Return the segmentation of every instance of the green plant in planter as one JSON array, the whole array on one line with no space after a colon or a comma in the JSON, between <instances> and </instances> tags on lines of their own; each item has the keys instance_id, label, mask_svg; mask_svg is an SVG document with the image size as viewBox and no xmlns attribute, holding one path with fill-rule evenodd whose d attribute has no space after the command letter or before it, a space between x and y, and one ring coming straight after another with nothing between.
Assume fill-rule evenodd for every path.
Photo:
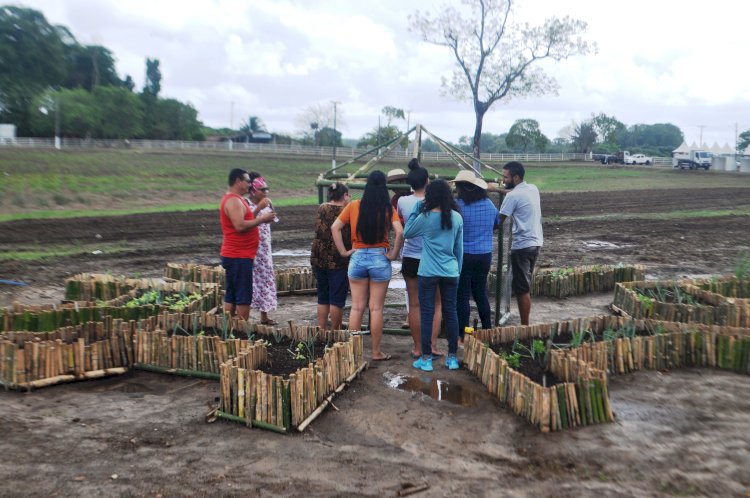
<instances>
[{"instance_id":1,"label":"green plant in planter","mask_svg":"<svg viewBox=\"0 0 750 498\"><path fill-rule=\"evenodd\" d=\"M498 355L504 360L505 360L510 367L515 369L519 368L521 355L517 352L509 354L503 351Z\"/></svg>"}]
</instances>

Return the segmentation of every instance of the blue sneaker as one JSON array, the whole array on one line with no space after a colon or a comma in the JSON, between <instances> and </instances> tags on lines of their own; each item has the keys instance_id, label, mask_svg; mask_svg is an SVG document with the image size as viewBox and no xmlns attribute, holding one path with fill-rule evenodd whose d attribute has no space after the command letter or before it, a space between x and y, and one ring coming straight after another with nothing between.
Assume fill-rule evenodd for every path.
<instances>
[{"instance_id":1,"label":"blue sneaker","mask_svg":"<svg viewBox=\"0 0 750 498\"><path fill-rule=\"evenodd\" d=\"M432 361L432 357L426 357L422 356L413 363L413 367L420 370L429 372L433 371Z\"/></svg>"},{"instance_id":2,"label":"blue sneaker","mask_svg":"<svg viewBox=\"0 0 750 498\"><path fill-rule=\"evenodd\" d=\"M452 370L459 369L459 363L455 354L449 354L446 358L445 365L448 369Z\"/></svg>"}]
</instances>

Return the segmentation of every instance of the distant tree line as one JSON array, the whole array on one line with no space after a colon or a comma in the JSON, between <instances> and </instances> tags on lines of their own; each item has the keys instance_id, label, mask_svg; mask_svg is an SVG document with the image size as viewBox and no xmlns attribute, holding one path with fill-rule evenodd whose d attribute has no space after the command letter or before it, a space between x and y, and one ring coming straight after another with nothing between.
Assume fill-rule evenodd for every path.
<instances>
[{"instance_id":1,"label":"distant tree line","mask_svg":"<svg viewBox=\"0 0 750 498\"><path fill-rule=\"evenodd\" d=\"M88 138L130 138L200 140L204 139L204 131L193 106L171 99L160 98L161 76L158 59L146 59L146 82L141 92L135 92L135 85L131 76L120 79L115 68L112 52L103 46L80 44L67 27L49 24L42 13L32 9L3 5L0 9L0 122L15 124L19 136L53 136L57 130L62 136Z\"/></svg>"}]
</instances>

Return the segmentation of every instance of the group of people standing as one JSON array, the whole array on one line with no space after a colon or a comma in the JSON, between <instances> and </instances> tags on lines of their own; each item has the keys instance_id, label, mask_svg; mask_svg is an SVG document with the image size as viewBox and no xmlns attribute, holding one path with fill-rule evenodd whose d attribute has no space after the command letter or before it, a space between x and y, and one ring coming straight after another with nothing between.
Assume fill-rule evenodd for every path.
<instances>
[{"instance_id":1,"label":"group of people standing","mask_svg":"<svg viewBox=\"0 0 750 498\"><path fill-rule=\"evenodd\" d=\"M225 284L224 311L248 320L251 307L260 311L260 322L267 325L278 324L267 314L277 307L276 281L273 267L270 224L278 220L268 194L269 188L264 178L258 172L248 172L237 167L229 172L228 183L229 189L220 202L220 221L223 237L220 255L222 267L225 271Z\"/></svg>"},{"instance_id":2,"label":"group of people standing","mask_svg":"<svg viewBox=\"0 0 750 498\"><path fill-rule=\"evenodd\" d=\"M430 180L427 170L414 158L408 165L408 174L399 169L396 175L373 171L368 176L361 199L352 201L348 187L341 181L328 186L327 202L318 207L310 260L317 279L317 319L320 329L341 329L347 293L351 292L351 310L348 323L349 330L360 330L364 312L368 308L373 361L388 361L392 356L381 350L385 299L392 274L391 262L401 257L401 271L406 284L409 328L412 332L414 368L432 372L434 359L444 356L447 369L458 369L457 351L470 318L470 299L474 298L483 329L492 327L487 285L493 250L493 232L510 216L513 220L513 239L511 253L513 285L522 324L528 324L531 305L530 285L536 259L543 242L539 193L535 186L524 181L525 171L521 162L509 162L503 168L504 189L492 188L472 171L461 171L451 183L441 179ZM226 271L225 311L248 319L250 306L261 311L261 323L276 324L266 313L276 308L276 290L271 257L270 224L277 219L268 196L268 187L261 174L235 169L229 174L229 190L221 201L220 216L224 239L221 252L222 265ZM404 180L411 191L389 198L388 183ZM443 321L448 341L447 356L434 348ZM506 194L499 210L487 196L493 189Z\"/></svg>"},{"instance_id":3,"label":"group of people standing","mask_svg":"<svg viewBox=\"0 0 750 498\"><path fill-rule=\"evenodd\" d=\"M428 171L415 159L409 163L409 174L399 170L386 175L380 171L370 173L361 199L353 201L345 184L337 182L328 188L328 202L320 206L316 222L311 261L318 283L318 323L321 328L340 328L347 291L351 290L352 302L348 329L359 330L365 309L369 309L373 361L389 360L391 356L381 350L384 302L392 273L391 262L401 256L401 272L406 283L409 327L412 331L414 368L431 372L433 359L444 356L434 346L443 320L447 332L448 348L445 365L449 369L458 369L457 350L465 329L469 324L470 298L474 298L483 328L492 327L486 284L492 258L494 231L510 216L514 219L512 252L513 284L522 324L528 324L530 311L530 284L537 255L543 243L539 189L524 181L525 171L521 163L511 162L503 167L504 199L499 211L488 197L489 185L470 171L461 171L453 181L457 194L456 201L451 184L441 179L430 181ZM388 182L404 179L412 192L408 195L396 195L389 201ZM393 246L388 242L393 233Z\"/></svg>"}]
</instances>

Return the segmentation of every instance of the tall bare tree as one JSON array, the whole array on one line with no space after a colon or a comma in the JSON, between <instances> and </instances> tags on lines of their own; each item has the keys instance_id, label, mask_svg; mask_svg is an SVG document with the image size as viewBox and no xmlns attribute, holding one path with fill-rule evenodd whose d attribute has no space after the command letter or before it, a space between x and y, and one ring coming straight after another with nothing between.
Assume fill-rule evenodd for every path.
<instances>
[{"instance_id":1,"label":"tall bare tree","mask_svg":"<svg viewBox=\"0 0 750 498\"><path fill-rule=\"evenodd\" d=\"M483 117L496 101L558 92L558 83L535 64L548 58L559 61L579 54L583 55L597 49L595 45L580 38L588 26L585 22L567 17L547 19L542 25L536 26L513 21L514 0L461 0L469 8L460 10L447 5L435 16L418 11L410 17L411 29L419 33L424 41L449 48L458 65L450 79L443 79L443 94L472 102L476 119L472 148L474 157L479 160Z\"/></svg>"}]
</instances>

